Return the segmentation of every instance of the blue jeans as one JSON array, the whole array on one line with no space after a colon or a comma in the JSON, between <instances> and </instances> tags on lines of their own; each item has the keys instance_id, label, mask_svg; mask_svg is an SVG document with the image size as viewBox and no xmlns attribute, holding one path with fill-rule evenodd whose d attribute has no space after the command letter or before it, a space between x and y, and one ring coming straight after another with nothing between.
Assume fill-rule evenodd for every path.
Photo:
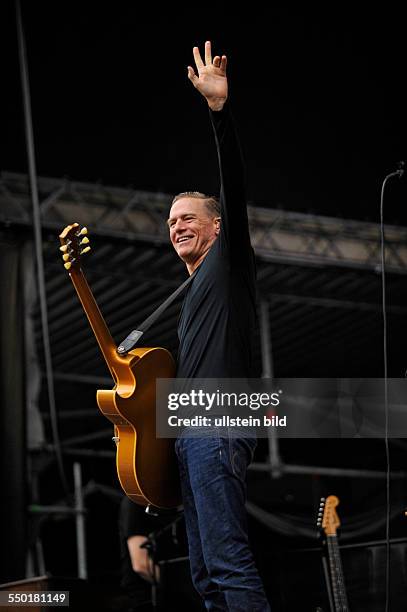
<instances>
[{"instance_id":1,"label":"blue jeans","mask_svg":"<svg viewBox=\"0 0 407 612\"><path fill-rule=\"evenodd\" d=\"M178 458L189 550L192 580L196 589L204 600L206 609L211 611L256 612L271 612L249 547L245 506L246 494L245 480L247 467L251 460L257 441L251 437L235 438L227 428L207 431L200 437L188 437L185 432L177 439L175 447Z\"/></svg>"}]
</instances>

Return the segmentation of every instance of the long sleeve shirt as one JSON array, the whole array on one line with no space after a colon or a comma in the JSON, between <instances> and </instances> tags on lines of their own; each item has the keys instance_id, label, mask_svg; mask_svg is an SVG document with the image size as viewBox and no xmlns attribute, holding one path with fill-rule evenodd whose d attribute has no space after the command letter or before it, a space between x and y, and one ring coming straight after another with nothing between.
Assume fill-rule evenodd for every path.
<instances>
[{"instance_id":1,"label":"long sleeve shirt","mask_svg":"<svg viewBox=\"0 0 407 612\"><path fill-rule=\"evenodd\" d=\"M245 378L257 376L253 366L253 343L257 324L256 307L255 263L253 250L250 243L245 192L244 166L229 107L227 103L221 111L210 112L217 148L221 185L220 195L221 213L221 227L219 235L201 264L185 295L178 326L179 348L177 363L177 378Z\"/></svg>"}]
</instances>

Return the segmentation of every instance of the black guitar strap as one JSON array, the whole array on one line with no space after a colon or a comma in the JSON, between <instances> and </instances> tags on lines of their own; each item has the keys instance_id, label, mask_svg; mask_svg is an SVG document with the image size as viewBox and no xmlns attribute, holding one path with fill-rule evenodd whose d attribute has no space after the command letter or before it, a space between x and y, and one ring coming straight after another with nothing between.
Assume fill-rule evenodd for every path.
<instances>
[{"instance_id":1,"label":"black guitar strap","mask_svg":"<svg viewBox=\"0 0 407 612\"><path fill-rule=\"evenodd\" d=\"M131 332L120 344L117 349L117 351L120 355L124 355L133 348L141 337L155 322L161 315L173 302L178 296L187 287L194 277L197 271L196 269L192 275L187 278L158 308L141 323L139 327Z\"/></svg>"}]
</instances>

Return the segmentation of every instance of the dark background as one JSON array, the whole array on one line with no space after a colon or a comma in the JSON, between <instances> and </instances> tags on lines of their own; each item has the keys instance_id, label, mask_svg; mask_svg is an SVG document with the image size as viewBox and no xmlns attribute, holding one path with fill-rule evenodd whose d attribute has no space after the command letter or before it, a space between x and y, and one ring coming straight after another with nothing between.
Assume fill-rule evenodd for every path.
<instances>
[{"instance_id":1,"label":"dark background","mask_svg":"<svg viewBox=\"0 0 407 612\"><path fill-rule=\"evenodd\" d=\"M205 104L186 77L186 66L192 62L192 47L212 39L213 54L227 53L231 98L247 164L249 201L254 205L378 222L381 181L387 173L396 169L398 161L406 158L406 116L404 22L390 6L346 9L338 4L322 9L255 2L239 6L232 2L167 4L147 3L22 2L29 66L38 174L170 193L196 189L212 193L218 190L216 155ZM334 491L341 496L344 527L356 509L360 514L376 508L384 513L385 491L382 480L362 484L357 480L292 477L273 483L273 498L265 499L269 476L255 476L249 482L251 498L273 511L309 516L321 493ZM1 170L27 172L14 10L14 3L8 0L1 5L2 125ZM314 544L299 538L278 538L251 520L254 547L265 580L271 593L286 580L286 592L303 581L310 601L318 603L319 561L303 561L299 554L289 557L289 550ZM92 580L118 583L117 505L107 496L95 494L88 499L89 570ZM288 441L283 448L286 461L385 470L384 445L367 441L318 443ZM49 571L58 575L75 573L74 529L71 520L57 519L42 525ZM406 178L389 182L385 202L385 222L406 225ZM84 482L92 479L117 488L112 462L84 461ZM67 406L79 394L83 405L94 405L93 388L68 385L58 387L57 405ZM54 463L41 476L41 499L52 504L62 493ZM371 567L371 560L354 555L345 568L350 582L360 566ZM392 446L393 469L404 468L404 447ZM406 528L400 516L392 526L392 535L403 537ZM384 585L383 556L372 579ZM402 487L395 486L391 493L398 504L405 496ZM384 538L383 526L370 537ZM265 458L265 447L259 450L258 460ZM40 404L47 405L44 389ZM309 571L304 581L303 567Z\"/></svg>"},{"instance_id":2,"label":"dark background","mask_svg":"<svg viewBox=\"0 0 407 612\"><path fill-rule=\"evenodd\" d=\"M216 191L218 183L213 146L204 103L187 79L186 68L192 61L192 47L211 39L214 53L228 53L232 104L237 118L248 167L249 199L257 205L377 221L380 183L386 173L394 169L398 160L405 158L406 110L404 32L401 18L391 5L363 8L354 3L351 9L336 5L319 9L309 5L298 8L284 4L219 2L209 5L123 2L117 5L87 2L22 2L26 31L38 171L39 175L72 178L171 193L189 189ZM3 142L6 146L2 168L14 171L25 171L26 165L13 4L10 0L2 4L3 87L4 119ZM394 182L389 188L386 216L388 222L406 222L405 183Z\"/></svg>"}]
</instances>

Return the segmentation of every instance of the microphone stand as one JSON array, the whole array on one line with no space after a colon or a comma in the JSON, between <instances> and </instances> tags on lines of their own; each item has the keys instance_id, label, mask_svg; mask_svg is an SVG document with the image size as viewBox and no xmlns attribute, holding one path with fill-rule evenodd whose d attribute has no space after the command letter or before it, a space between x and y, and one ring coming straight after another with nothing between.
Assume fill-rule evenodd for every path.
<instances>
[{"instance_id":1,"label":"microphone stand","mask_svg":"<svg viewBox=\"0 0 407 612\"><path fill-rule=\"evenodd\" d=\"M153 568L152 577L152 606L153 610L159 610L159 590L160 584L156 574L156 569L158 569L157 558L157 543L160 539L167 531L171 530L173 542L177 545L178 541L174 527L183 517L183 513L179 513L181 514L173 521L158 531L152 532L148 535L147 540L139 547L146 549L151 560Z\"/></svg>"},{"instance_id":2,"label":"microphone stand","mask_svg":"<svg viewBox=\"0 0 407 612\"><path fill-rule=\"evenodd\" d=\"M139 548L145 548L147 551L150 559L152 563L152 581L151 590L152 606L153 610L158 610L158 582L156 574L157 543L156 533L152 532L148 535L147 540Z\"/></svg>"}]
</instances>

